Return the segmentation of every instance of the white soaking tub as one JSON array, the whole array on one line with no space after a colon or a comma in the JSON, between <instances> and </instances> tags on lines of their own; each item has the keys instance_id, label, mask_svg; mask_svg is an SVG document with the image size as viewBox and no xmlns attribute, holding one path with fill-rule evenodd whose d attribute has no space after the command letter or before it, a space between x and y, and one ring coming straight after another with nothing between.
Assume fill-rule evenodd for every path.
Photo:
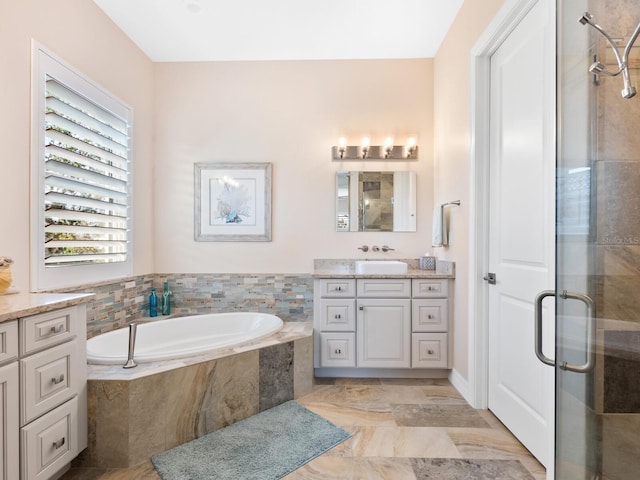
<instances>
[{"instance_id":1,"label":"white soaking tub","mask_svg":"<svg viewBox=\"0 0 640 480\"><path fill-rule=\"evenodd\" d=\"M187 357L202 354L215 349L232 347L254 341L272 334L280 330L283 324L281 318L270 314L246 312L233 312L175 317L138 324L134 353L135 363L159 361ZM93 337L87 341L87 363L106 365L123 364L127 361L129 328L125 327Z\"/></svg>"}]
</instances>

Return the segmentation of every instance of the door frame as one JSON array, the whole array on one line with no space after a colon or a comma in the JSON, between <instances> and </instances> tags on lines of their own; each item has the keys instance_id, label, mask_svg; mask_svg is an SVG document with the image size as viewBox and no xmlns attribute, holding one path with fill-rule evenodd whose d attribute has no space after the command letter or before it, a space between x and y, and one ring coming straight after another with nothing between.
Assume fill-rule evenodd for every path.
<instances>
[{"instance_id":1,"label":"door frame","mask_svg":"<svg viewBox=\"0 0 640 480\"><path fill-rule=\"evenodd\" d=\"M470 78L471 82L470 103L470 196L472 203L469 228L470 232L469 263L468 326L469 374L467 389L468 401L475 408L488 409L489 348L489 333L488 306L489 286L482 278L488 272L489 250L489 192L490 114L491 58L500 46L538 1L553 1L551 0L505 0L504 4L471 49ZM548 480L554 478L553 467L553 459L546 471ZM550 447L554 447L554 428L550 428ZM554 412L555 395L549 401ZM548 420L553 425L554 417Z\"/></svg>"}]
</instances>

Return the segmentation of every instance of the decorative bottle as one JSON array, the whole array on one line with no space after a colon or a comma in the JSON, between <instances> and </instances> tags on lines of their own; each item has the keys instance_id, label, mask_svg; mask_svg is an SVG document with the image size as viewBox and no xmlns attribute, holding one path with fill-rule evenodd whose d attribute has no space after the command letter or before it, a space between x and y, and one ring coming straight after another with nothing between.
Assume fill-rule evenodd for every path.
<instances>
[{"instance_id":1,"label":"decorative bottle","mask_svg":"<svg viewBox=\"0 0 640 480\"><path fill-rule=\"evenodd\" d=\"M170 315L171 308L170 303L170 297L171 293L168 286L168 281L164 281L164 285L162 297L162 315Z\"/></svg>"},{"instance_id":2,"label":"decorative bottle","mask_svg":"<svg viewBox=\"0 0 640 480\"><path fill-rule=\"evenodd\" d=\"M151 288L151 293L149 297L149 313L150 317L156 317L158 313L158 299L157 297L155 288Z\"/></svg>"}]
</instances>

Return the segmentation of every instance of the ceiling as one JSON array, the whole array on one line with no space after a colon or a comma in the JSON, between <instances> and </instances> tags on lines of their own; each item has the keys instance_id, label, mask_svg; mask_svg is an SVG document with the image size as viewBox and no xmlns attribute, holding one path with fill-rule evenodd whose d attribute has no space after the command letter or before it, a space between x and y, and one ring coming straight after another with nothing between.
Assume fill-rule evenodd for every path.
<instances>
[{"instance_id":1,"label":"ceiling","mask_svg":"<svg viewBox=\"0 0 640 480\"><path fill-rule=\"evenodd\" d=\"M464 0L93 0L153 62L203 61L362 59L433 58Z\"/></svg>"}]
</instances>

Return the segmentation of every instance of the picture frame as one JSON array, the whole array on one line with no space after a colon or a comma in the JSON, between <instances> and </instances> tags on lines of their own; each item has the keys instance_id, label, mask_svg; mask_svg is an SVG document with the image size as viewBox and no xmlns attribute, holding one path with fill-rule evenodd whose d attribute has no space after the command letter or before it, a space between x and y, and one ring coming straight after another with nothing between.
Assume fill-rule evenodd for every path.
<instances>
[{"instance_id":1,"label":"picture frame","mask_svg":"<svg viewBox=\"0 0 640 480\"><path fill-rule=\"evenodd\" d=\"M195 203L194 236L196 241L231 242L271 241L272 163L234 163L225 162L221 163L194 163Z\"/></svg>"}]
</instances>

